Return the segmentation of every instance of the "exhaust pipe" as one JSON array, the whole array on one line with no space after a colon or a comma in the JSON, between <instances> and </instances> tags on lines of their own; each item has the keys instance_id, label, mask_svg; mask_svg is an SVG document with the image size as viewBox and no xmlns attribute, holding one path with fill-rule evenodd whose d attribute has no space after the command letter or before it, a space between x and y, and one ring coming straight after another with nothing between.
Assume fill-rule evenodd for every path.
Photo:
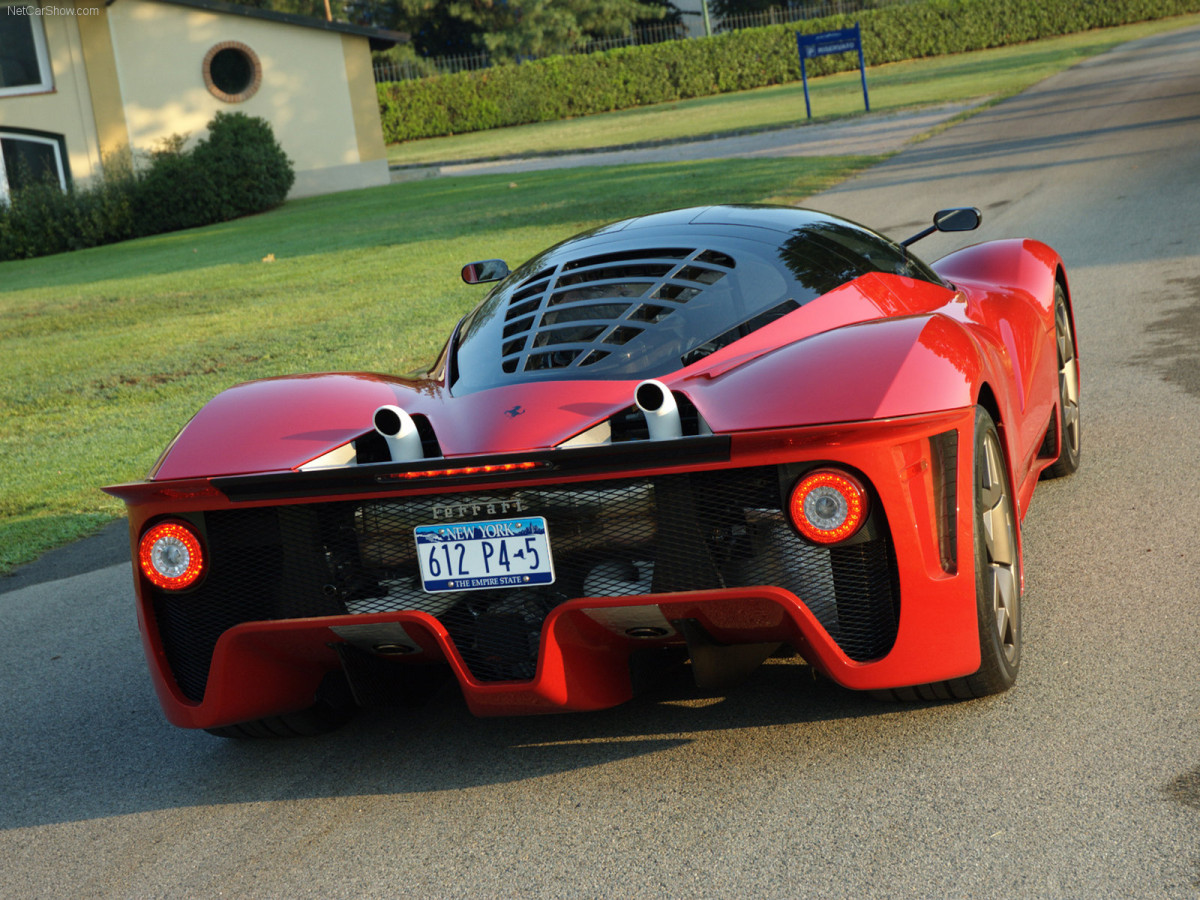
<instances>
[{"instance_id":1,"label":"exhaust pipe","mask_svg":"<svg viewBox=\"0 0 1200 900\"><path fill-rule=\"evenodd\" d=\"M650 440L667 440L680 438L682 434L680 416L677 404L669 388L660 381L650 379L640 383L635 390L635 404L644 415L647 422Z\"/></svg>"},{"instance_id":2,"label":"exhaust pipe","mask_svg":"<svg viewBox=\"0 0 1200 900\"><path fill-rule=\"evenodd\" d=\"M422 443L414 421L408 413L394 405L383 405L374 412L373 421L375 430L386 440L392 462L403 462L419 460L424 458Z\"/></svg>"}]
</instances>

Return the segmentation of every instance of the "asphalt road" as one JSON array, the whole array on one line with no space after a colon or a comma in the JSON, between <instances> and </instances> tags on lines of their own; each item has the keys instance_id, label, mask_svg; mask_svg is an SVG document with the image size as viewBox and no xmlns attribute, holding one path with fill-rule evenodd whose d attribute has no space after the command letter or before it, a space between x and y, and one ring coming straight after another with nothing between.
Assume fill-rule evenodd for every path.
<instances>
[{"instance_id":1,"label":"asphalt road","mask_svg":"<svg viewBox=\"0 0 1200 900\"><path fill-rule=\"evenodd\" d=\"M1083 354L1084 464L1075 478L1042 485L1026 520L1025 661L1018 686L998 698L947 705L888 706L807 678L798 666L773 663L727 697L646 699L600 714L507 720L474 720L451 694L421 716L371 711L334 736L289 743L235 743L167 727L150 692L134 627L127 565L105 565L104 552L73 577L51 559L0 598L0 897L29 897L848 897L1196 898L1200 892L1200 594L1192 539L1200 530L1200 366L1194 346L1200 330L1200 28L1136 43L1085 64L905 152L811 203L905 237L941 206L977 204L986 216L979 238L1028 235L1054 244L1067 260ZM963 236L935 236L919 247L931 259L956 247Z\"/></svg>"},{"instance_id":2,"label":"asphalt road","mask_svg":"<svg viewBox=\"0 0 1200 900\"><path fill-rule=\"evenodd\" d=\"M880 155L899 151L915 136L938 126L955 115L971 108L974 104L954 103L912 111L859 116L797 127L659 146L579 153L568 153L542 157L451 163L435 166L411 167L427 174L456 175L499 173L518 173L536 170L594 165L622 165L653 162L696 160L737 157L753 158L839 155Z\"/></svg>"}]
</instances>

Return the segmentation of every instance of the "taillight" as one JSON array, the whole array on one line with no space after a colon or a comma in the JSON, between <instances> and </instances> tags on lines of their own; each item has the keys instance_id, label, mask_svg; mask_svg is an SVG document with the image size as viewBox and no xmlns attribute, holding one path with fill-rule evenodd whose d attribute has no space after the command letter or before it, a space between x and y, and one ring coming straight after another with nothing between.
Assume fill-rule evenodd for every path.
<instances>
[{"instance_id":1,"label":"taillight","mask_svg":"<svg viewBox=\"0 0 1200 900\"><path fill-rule=\"evenodd\" d=\"M145 533L140 540L138 558L141 571L149 581L157 587L169 590L181 590L194 584L204 572L205 560L199 536L192 526L180 520L168 520L156 524Z\"/></svg>"},{"instance_id":2,"label":"taillight","mask_svg":"<svg viewBox=\"0 0 1200 900\"><path fill-rule=\"evenodd\" d=\"M857 479L847 473L830 469L821 469L810 472L800 479L791 492L789 503L789 514L793 523L805 538L820 544L832 544L848 539L860 529L867 517L868 503L866 491Z\"/></svg>"}]
</instances>

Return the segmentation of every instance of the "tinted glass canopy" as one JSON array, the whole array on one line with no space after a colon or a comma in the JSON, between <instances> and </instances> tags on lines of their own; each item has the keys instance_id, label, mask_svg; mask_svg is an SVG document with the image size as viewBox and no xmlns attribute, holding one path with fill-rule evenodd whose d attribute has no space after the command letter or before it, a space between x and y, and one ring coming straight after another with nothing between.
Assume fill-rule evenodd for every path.
<instances>
[{"instance_id":1,"label":"tinted glass canopy","mask_svg":"<svg viewBox=\"0 0 1200 900\"><path fill-rule=\"evenodd\" d=\"M698 361L835 288L869 272L891 273L941 283L930 269L889 239L848 221L806 210L765 206L724 206L679 210L621 221L571 238L528 261L497 286L460 325L451 371L453 391L461 394L501 385L545 379L638 379L661 376Z\"/></svg>"}]
</instances>

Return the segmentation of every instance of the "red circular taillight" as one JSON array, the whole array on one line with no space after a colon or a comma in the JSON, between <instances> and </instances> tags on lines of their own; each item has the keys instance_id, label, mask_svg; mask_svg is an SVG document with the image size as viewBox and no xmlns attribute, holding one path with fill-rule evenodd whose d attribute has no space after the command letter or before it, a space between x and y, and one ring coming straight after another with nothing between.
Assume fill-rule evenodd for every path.
<instances>
[{"instance_id":1,"label":"red circular taillight","mask_svg":"<svg viewBox=\"0 0 1200 900\"><path fill-rule=\"evenodd\" d=\"M140 541L138 557L141 571L150 582L160 588L171 590L181 590L194 584L203 573L205 564L203 552L198 534L192 526L179 520L169 520L157 524L144 533Z\"/></svg>"},{"instance_id":2,"label":"red circular taillight","mask_svg":"<svg viewBox=\"0 0 1200 900\"><path fill-rule=\"evenodd\" d=\"M855 534L866 520L868 509L867 493L858 480L846 473L829 469L821 469L809 473L799 480L791 492L789 503L789 514L793 523L804 537L818 544L831 544L846 540Z\"/></svg>"}]
</instances>

